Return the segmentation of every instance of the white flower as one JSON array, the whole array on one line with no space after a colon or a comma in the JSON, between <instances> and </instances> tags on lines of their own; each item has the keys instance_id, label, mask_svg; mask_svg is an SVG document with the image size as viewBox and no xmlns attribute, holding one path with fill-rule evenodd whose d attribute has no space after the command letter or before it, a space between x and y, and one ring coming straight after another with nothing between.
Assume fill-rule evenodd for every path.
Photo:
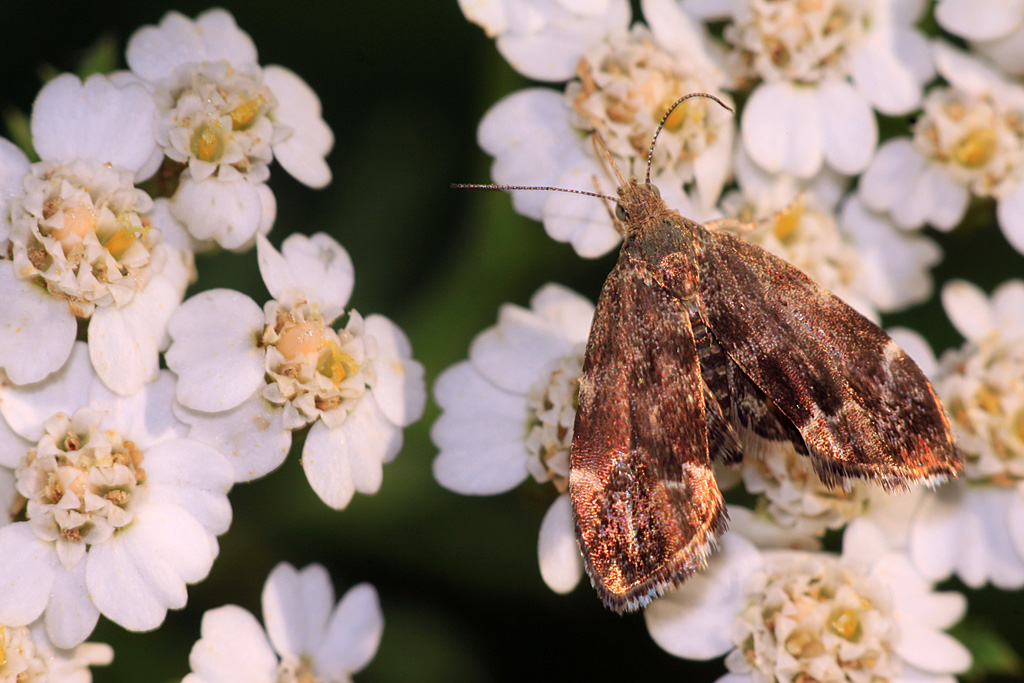
<instances>
[{"instance_id":1,"label":"white flower","mask_svg":"<svg viewBox=\"0 0 1024 683\"><path fill-rule=\"evenodd\" d=\"M947 31L968 41L973 50L992 59L1006 72L1020 74L1024 69L1024 3L1014 0L938 0L935 7L935 17L940 26Z\"/></svg>"},{"instance_id":2,"label":"white flower","mask_svg":"<svg viewBox=\"0 0 1024 683\"><path fill-rule=\"evenodd\" d=\"M620 170L644 176L651 139L663 115L679 97L696 92L719 94L726 80L712 55L703 29L671 2L648 0L642 4L651 28L637 23L630 31L618 30L594 36L592 42L580 48L575 81L569 83L563 95L544 87L518 91L498 102L482 119L477 136L482 148L496 158L491 172L496 184L543 185L613 194L618 183L594 138L600 135ZM659 137L652 164L652 179L670 206L699 219L710 212L728 179L735 124L731 113L707 98L692 98L675 109ZM593 258L612 250L621 241L605 203L589 197L557 192L522 191L512 194L516 211L543 222L548 233L556 240L570 242L580 255ZM698 198L698 209L691 210L684 186L692 185Z\"/></svg>"},{"instance_id":3,"label":"white flower","mask_svg":"<svg viewBox=\"0 0 1024 683\"><path fill-rule=\"evenodd\" d=\"M256 49L250 37L238 28L230 12L215 8L198 16L194 21L176 12L168 12L157 26L142 26L129 40L125 56L132 72L152 88L157 104L156 140L169 159L185 166L173 204L173 212L199 241L213 239L229 250L247 247L256 232L268 232L276 212L273 196L265 182L269 176L268 164L275 158L295 179L317 189L330 183L331 173L324 159L333 146L333 134L322 118L320 101L312 89L294 73L280 66L259 67Z\"/></svg>"},{"instance_id":4,"label":"white flower","mask_svg":"<svg viewBox=\"0 0 1024 683\"><path fill-rule=\"evenodd\" d=\"M459 0L460 7L467 19L481 26L489 36L495 38L498 50L517 71L530 78L547 81L563 81L572 77L583 50L610 32L626 28L630 18L629 3L624 0L591 0L583 3L570 0Z\"/></svg>"},{"instance_id":5,"label":"white flower","mask_svg":"<svg viewBox=\"0 0 1024 683\"><path fill-rule=\"evenodd\" d=\"M49 640L41 622L35 622L31 627L21 626L0 626L0 681L15 683L92 683L90 667L110 664L113 658L113 650L108 644L87 642L70 649L55 648Z\"/></svg>"},{"instance_id":6,"label":"white flower","mask_svg":"<svg viewBox=\"0 0 1024 683\"><path fill-rule=\"evenodd\" d=\"M4 155L19 172L4 173L0 190L8 208L10 260L0 260L0 296L6 304L0 308L0 364L11 381L20 384L38 382L65 364L75 339L78 319L89 320L89 349L97 372L111 389L124 394L134 393L158 371L158 353L164 342L167 319L182 299L189 275L190 254L163 242L162 234L181 230L163 207L133 185L153 172L160 157L152 137L153 101L141 84L121 84L98 74L83 83L68 73L51 80L38 94L32 113L33 144L43 160L27 168L23 155L5 146Z\"/></svg>"},{"instance_id":7,"label":"white flower","mask_svg":"<svg viewBox=\"0 0 1024 683\"><path fill-rule=\"evenodd\" d=\"M568 462L584 348L595 308L588 300L561 286L549 283L533 294L530 310L509 304L500 309L498 324L477 336L470 349L469 360L455 364L439 376L434 388L435 399L443 411L430 432L440 452L433 464L434 476L443 487L467 495L491 495L510 490L532 476L538 482L552 481L559 494L542 521L538 545L541 575L552 590L562 593L572 591L584 572L574 534L568 493Z\"/></svg>"},{"instance_id":8,"label":"white flower","mask_svg":"<svg viewBox=\"0 0 1024 683\"><path fill-rule=\"evenodd\" d=\"M0 413L10 429L3 431L0 465L16 470L18 492L25 502L16 521L0 529L0 624L26 624L43 617L48 635L58 647L71 647L86 639L101 613L129 630L149 630L161 625L168 608L182 608L187 601L186 584L204 580L218 552L217 536L226 531L232 518L227 493L232 483L231 469L225 457L209 446L183 437L186 427L172 415L174 378L167 371L130 398L113 395L94 374L84 343L76 343L67 364L44 382L23 387L0 386Z\"/></svg>"},{"instance_id":9,"label":"white flower","mask_svg":"<svg viewBox=\"0 0 1024 683\"><path fill-rule=\"evenodd\" d=\"M350 255L330 236L320 233L311 237L295 234L286 239L278 253L262 235L257 240L259 266L265 283L273 298L261 308L249 298L232 290L209 290L186 301L170 322L171 345L166 354L167 366L178 375L177 399L184 408L177 413L191 426L190 436L214 445L231 459L237 481L248 481L274 470L285 459L291 443L291 431L313 423L305 443L302 462L311 485L328 506L345 508L355 491L375 494L381 483L383 464L393 459L401 448L403 428L421 417L426 397L422 366L412 358L408 338L393 322L381 315L362 316L350 309L344 329L331 327L344 313L355 279Z\"/></svg>"},{"instance_id":10,"label":"white flower","mask_svg":"<svg viewBox=\"0 0 1024 683\"><path fill-rule=\"evenodd\" d=\"M967 606L962 594L935 593L900 554L880 551L882 541L865 532L846 532L842 557L821 553L756 550L739 536L726 536L722 553L712 559L708 571L693 577L674 592L652 603L645 612L648 628L657 644L672 654L692 659L708 659L728 653L725 662L730 672L719 681L847 681L887 680L944 682L970 666L971 656L959 642L942 632L960 620Z\"/></svg>"},{"instance_id":11,"label":"white flower","mask_svg":"<svg viewBox=\"0 0 1024 683\"><path fill-rule=\"evenodd\" d=\"M865 168L873 155L879 133L872 109L889 116L909 113L919 105L923 86L933 74L924 35L914 26L925 6L917 0L828 0L812 4L799 0L711 0L682 3L706 19L725 19L724 39L735 48L733 63L737 81L762 81L753 91L742 113L741 130L743 144L755 162L770 172L786 171L803 178L816 175L824 162L838 172L853 176Z\"/></svg>"},{"instance_id":12,"label":"white flower","mask_svg":"<svg viewBox=\"0 0 1024 683\"><path fill-rule=\"evenodd\" d=\"M917 228L926 222L942 230L952 229L964 217L971 195L997 199L997 218L1006 237L1018 251L1024 251L1024 130L1020 122L1024 112L1024 87L1005 78L976 59L942 42L936 41L932 47L938 71L951 85L931 89L924 103L924 113L913 125L913 138L896 138L885 143L861 180L859 191L863 202L877 211L888 212L895 223L904 228Z\"/></svg>"},{"instance_id":13,"label":"white flower","mask_svg":"<svg viewBox=\"0 0 1024 683\"><path fill-rule=\"evenodd\" d=\"M240 680L249 683L341 683L366 666L377 651L383 629L383 619L376 591L370 584L360 584L350 589L336 605L329 575L322 565L315 564L298 571L288 563L281 563L274 568L267 580L262 595L265 630L251 613L236 605L228 605L205 612L202 621L202 636L190 653L191 672L182 683L233 683Z\"/></svg>"}]
</instances>

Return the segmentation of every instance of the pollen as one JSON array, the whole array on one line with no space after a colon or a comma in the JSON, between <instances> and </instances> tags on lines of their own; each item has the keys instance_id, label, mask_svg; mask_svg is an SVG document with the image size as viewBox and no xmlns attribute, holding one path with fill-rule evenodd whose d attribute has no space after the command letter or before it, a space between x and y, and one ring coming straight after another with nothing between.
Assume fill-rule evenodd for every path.
<instances>
[{"instance_id":1,"label":"pollen","mask_svg":"<svg viewBox=\"0 0 1024 683\"><path fill-rule=\"evenodd\" d=\"M194 132L191 142L191 150L195 157L201 160L210 162L218 160L224 154L223 130L218 122L214 122L199 128Z\"/></svg>"},{"instance_id":2,"label":"pollen","mask_svg":"<svg viewBox=\"0 0 1024 683\"><path fill-rule=\"evenodd\" d=\"M965 135L953 146L952 153L957 162L963 166L970 168L977 168L985 166L992 158L997 148L996 131L990 127L973 129Z\"/></svg>"},{"instance_id":3,"label":"pollen","mask_svg":"<svg viewBox=\"0 0 1024 683\"><path fill-rule=\"evenodd\" d=\"M52 231L51 236L56 240L60 241L65 250L81 242L88 233L96 231L96 218L92 208L82 205L64 207L63 211L64 225Z\"/></svg>"},{"instance_id":4,"label":"pollen","mask_svg":"<svg viewBox=\"0 0 1024 683\"><path fill-rule=\"evenodd\" d=\"M116 258L120 257L130 246L140 239L144 239L149 232L149 228L145 226L135 226L123 221L119 222L125 223L107 239L104 245L108 252Z\"/></svg>"},{"instance_id":5,"label":"pollen","mask_svg":"<svg viewBox=\"0 0 1024 683\"><path fill-rule=\"evenodd\" d=\"M322 374L327 377L337 386L348 376L354 373L358 368L353 358L343 352L332 339L323 344L326 352L318 365L317 370Z\"/></svg>"},{"instance_id":6,"label":"pollen","mask_svg":"<svg viewBox=\"0 0 1024 683\"><path fill-rule=\"evenodd\" d=\"M230 112L230 116L235 130L239 130L247 128L258 115L265 103L265 99L259 95L243 102Z\"/></svg>"}]
</instances>

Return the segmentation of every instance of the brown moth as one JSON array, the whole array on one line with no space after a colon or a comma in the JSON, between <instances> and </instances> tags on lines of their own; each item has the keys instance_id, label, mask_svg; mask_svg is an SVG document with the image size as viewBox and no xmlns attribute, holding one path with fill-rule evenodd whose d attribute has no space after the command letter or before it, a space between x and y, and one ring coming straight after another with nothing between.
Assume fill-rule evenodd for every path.
<instances>
[{"instance_id":1,"label":"brown moth","mask_svg":"<svg viewBox=\"0 0 1024 683\"><path fill-rule=\"evenodd\" d=\"M738 463L751 439L786 440L808 457L825 485L841 486L851 477L874 479L890 490L917 480L934 485L964 469L941 406L924 374L886 333L789 263L742 239L689 220L668 207L649 178L655 140L672 110L689 97L717 98L702 92L681 97L666 113L652 139L645 181L626 180L605 151L620 185L612 198L623 239L618 259L600 294L586 349L570 458L569 484L578 541L588 575L605 605L616 612L637 610L702 568L727 525L727 511L712 469L713 462ZM548 189L603 196L576 190L506 186L459 186L499 189Z\"/></svg>"}]
</instances>

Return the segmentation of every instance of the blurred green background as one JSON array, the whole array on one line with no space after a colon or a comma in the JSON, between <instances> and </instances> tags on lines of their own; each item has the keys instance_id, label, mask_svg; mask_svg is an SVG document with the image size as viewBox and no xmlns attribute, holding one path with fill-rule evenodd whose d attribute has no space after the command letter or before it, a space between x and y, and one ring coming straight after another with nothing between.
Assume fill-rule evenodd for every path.
<instances>
[{"instance_id":1,"label":"blurred green background","mask_svg":"<svg viewBox=\"0 0 1024 683\"><path fill-rule=\"evenodd\" d=\"M465 357L472 336L495 322L498 305L509 300L523 305L542 283L558 280L595 300L615 255L587 262L514 213L502 194L451 190L450 182L488 182L489 159L475 145L476 124L491 103L528 83L509 68L480 29L465 21L455 1L378 0L373 2L222 2L255 41L262 64L283 64L304 78L318 94L337 141L329 160L335 180L325 191L310 191L274 165L270 184L278 201L278 218L270 238L277 244L290 232L330 232L351 252L357 275L352 305L362 313L387 314L406 330L431 382L442 369ZM502 497L461 497L439 488L429 470L435 452L427 432L438 411L432 403L422 421L406 431L406 448L388 467L378 496L358 496L342 513L328 510L309 489L295 453L280 470L257 482L237 486L230 494L235 517L208 580L190 589L187 609L169 613L163 628L148 634L127 633L102 618L93 639L114 645L114 665L94 671L96 682L172 681L188 673L188 658L204 610L234 602L260 615L259 594L269 570L282 560L300 567L316 561L328 566L339 594L358 581L371 581L380 593L386 623L380 651L357 681L491 681L578 679L712 681L725 671L720 660L702 664L676 659L653 645L639 616L618 617L604 609L585 581L571 596L556 596L541 582L536 559L537 532L554 489L529 483ZM134 28L157 22L168 8L193 16L211 5L192 2L173 4L115 1L103 3L4 3L0 42L4 73L1 106L28 111L45 73L78 69L89 48L105 35L122 67L123 47ZM938 237L948 255L936 272L938 280L965 276L987 289L1021 272L1022 258L1008 247L995 227L991 204L973 208L971 229ZM987 590L970 592L972 633L1001 632L1019 653L1024 651L1020 595ZM244 291L261 303L267 297L252 253L199 258L200 280L189 292L223 285ZM885 320L922 330L939 350L961 342L935 300Z\"/></svg>"}]
</instances>

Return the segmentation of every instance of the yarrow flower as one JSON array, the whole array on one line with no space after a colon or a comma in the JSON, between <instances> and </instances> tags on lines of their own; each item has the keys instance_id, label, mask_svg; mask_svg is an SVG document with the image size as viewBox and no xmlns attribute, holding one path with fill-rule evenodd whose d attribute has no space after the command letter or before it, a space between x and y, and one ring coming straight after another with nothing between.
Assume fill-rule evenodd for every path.
<instances>
[{"instance_id":1,"label":"yarrow flower","mask_svg":"<svg viewBox=\"0 0 1024 683\"><path fill-rule=\"evenodd\" d=\"M236 605L228 605L205 612L201 624L202 637L194 646L189 657L192 672L183 679L183 683L231 683L242 680L252 683L332 683L351 680L351 675L364 668L375 655L383 630L383 619L376 591L370 584L360 584L350 589L335 606L334 591L328 574L322 565L315 564L298 571L288 563L281 563L274 568L267 580L262 595L265 630L251 613Z\"/></svg>"},{"instance_id":2,"label":"yarrow flower","mask_svg":"<svg viewBox=\"0 0 1024 683\"><path fill-rule=\"evenodd\" d=\"M501 308L497 325L479 334L470 347L469 359L447 369L438 377L433 393L442 413L432 427L431 438L440 451L433 465L434 476L443 487L467 495L492 495L510 490L531 477L539 483L551 482L558 494L542 521L538 543L540 568L543 579L555 592L570 592L584 573L574 534L568 493L569 456L584 349L595 307L587 299L559 285L549 283L533 294L529 310L510 304Z\"/></svg>"},{"instance_id":3,"label":"yarrow flower","mask_svg":"<svg viewBox=\"0 0 1024 683\"><path fill-rule=\"evenodd\" d=\"M225 458L210 446L185 438L186 426L173 417L173 377L165 371L131 398L112 394L94 374L85 344L77 342L66 366L42 383L21 387L0 384L0 413L7 426L0 431L0 464L15 471L18 496L15 520L0 529L0 624L29 624L42 616L49 637L57 647L71 648L91 633L101 613L129 630L149 630L161 625L168 608L182 608L186 602L186 585L205 579L218 552L216 537L226 531L232 518L227 493L232 483L231 468Z\"/></svg>"},{"instance_id":4,"label":"yarrow flower","mask_svg":"<svg viewBox=\"0 0 1024 683\"><path fill-rule=\"evenodd\" d=\"M842 556L818 552L758 551L740 536L726 536L722 553L712 559L708 571L693 577L675 591L652 603L645 612L648 629L657 644L672 654L691 659L708 659L726 654L725 663L730 672L718 680L723 683L750 681L857 681L861 680L944 681L968 668L972 659L964 646L942 631L958 622L967 607L962 594L936 593L901 554L881 551L882 541L866 531L846 531Z\"/></svg>"},{"instance_id":5,"label":"yarrow flower","mask_svg":"<svg viewBox=\"0 0 1024 683\"><path fill-rule=\"evenodd\" d=\"M925 5L911 0L828 0L821 2L750 0L711 0L700 2L689 0L682 3L704 19L726 21L723 37L731 47L731 73L737 84L761 82L755 86L741 116L742 142L753 161L770 172L786 171L800 177L812 177L824 164L848 176L862 171L872 158L879 134L872 109L887 115L907 114L919 106L924 84L934 75L925 38L915 25Z\"/></svg>"},{"instance_id":6,"label":"yarrow flower","mask_svg":"<svg viewBox=\"0 0 1024 683\"><path fill-rule=\"evenodd\" d=\"M1002 76L979 60L940 41L933 43L934 58L939 72L950 85L930 89L923 106L924 112L913 126L913 138L899 137L885 143L861 179L859 195L865 204L878 211L886 212L902 228L919 228L926 222L939 229L950 230L961 222L972 195L996 199L998 222L1007 240L1019 251L1024 252L1024 87Z\"/></svg>"},{"instance_id":7,"label":"yarrow flower","mask_svg":"<svg viewBox=\"0 0 1024 683\"><path fill-rule=\"evenodd\" d=\"M276 213L275 199L267 184L269 163L275 158L293 177L309 186L321 189L331 181L331 172L324 159L333 146L333 134L321 117L321 105L315 93L294 73L280 66L259 67L256 49L249 35L239 29L230 13L215 8L199 15L194 21L176 12L168 12L157 26L141 27L129 40L125 56L131 71L151 89L156 103L155 139L168 159L182 167L171 210L197 240L214 240L227 249L245 249L257 232L268 233Z\"/></svg>"},{"instance_id":8,"label":"yarrow flower","mask_svg":"<svg viewBox=\"0 0 1024 683\"><path fill-rule=\"evenodd\" d=\"M628 31L624 27L586 34L589 40L576 42L576 77L561 94L548 88L530 88L510 95L492 107L481 122L478 133L481 146L495 158L492 175L496 183L552 186L612 193L617 183L594 136L600 136L616 165L627 173L644 174L652 135L669 107L682 95L704 91L730 101L721 91L727 82L711 51L704 30L674 4L648 0L642 4L650 27L637 23ZM663 129L652 163L652 178L673 208L688 209L689 203L684 186L693 185L698 207L687 215L701 216L711 211L729 175L735 124L731 113L707 98L692 98L675 109ZM518 212L542 222L553 239L570 242L580 255L593 258L608 252L621 242L605 204L592 199L564 193L514 192L513 203ZM556 12L557 4L551 3L536 12Z\"/></svg>"},{"instance_id":9,"label":"yarrow flower","mask_svg":"<svg viewBox=\"0 0 1024 683\"><path fill-rule=\"evenodd\" d=\"M237 481L247 481L267 474L282 463L290 448L292 431L312 424L301 459L310 484L325 503L339 510L347 505L354 492L376 493L382 481L382 465L396 457L402 445L402 429L421 417L426 397L422 366L412 358L407 336L384 315L363 316L349 309L344 328L331 327L343 314L354 284L353 264L347 252L327 234L319 233L311 237L296 234L287 238L278 253L261 234L257 239L258 260L264 281L273 298L261 308L249 297L230 289L209 290L187 300L171 319L169 331L173 341L165 356L169 368L178 375L177 394L180 418L191 425L190 436L214 445L231 459Z\"/></svg>"},{"instance_id":10,"label":"yarrow flower","mask_svg":"<svg viewBox=\"0 0 1024 683\"><path fill-rule=\"evenodd\" d=\"M165 208L133 185L155 172L160 156L152 136L153 99L142 86L96 75L83 82L68 73L51 80L38 94L32 113L32 141L42 161L30 166L24 154L8 144L0 147L0 160L13 169L0 178L0 194L8 199L2 221L9 230L0 264L0 295L6 303L0 310L0 330L6 343L0 345L0 366L11 381L21 385L40 381L65 363L75 340L78 320L88 320L89 353L98 374L112 390L130 395L155 376L170 314L181 301L188 280L191 254L173 245L180 228Z\"/></svg>"},{"instance_id":11,"label":"yarrow flower","mask_svg":"<svg viewBox=\"0 0 1024 683\"><path fill-rule=\"evenodd\" d=\"M87 642L66 650L55 648L49 640L40 621L30 626L0 626L0 681L16 683L92 683L90 667L110 664L113 658L113 650L108 644Z\"/></svg>"}]
</instances>

